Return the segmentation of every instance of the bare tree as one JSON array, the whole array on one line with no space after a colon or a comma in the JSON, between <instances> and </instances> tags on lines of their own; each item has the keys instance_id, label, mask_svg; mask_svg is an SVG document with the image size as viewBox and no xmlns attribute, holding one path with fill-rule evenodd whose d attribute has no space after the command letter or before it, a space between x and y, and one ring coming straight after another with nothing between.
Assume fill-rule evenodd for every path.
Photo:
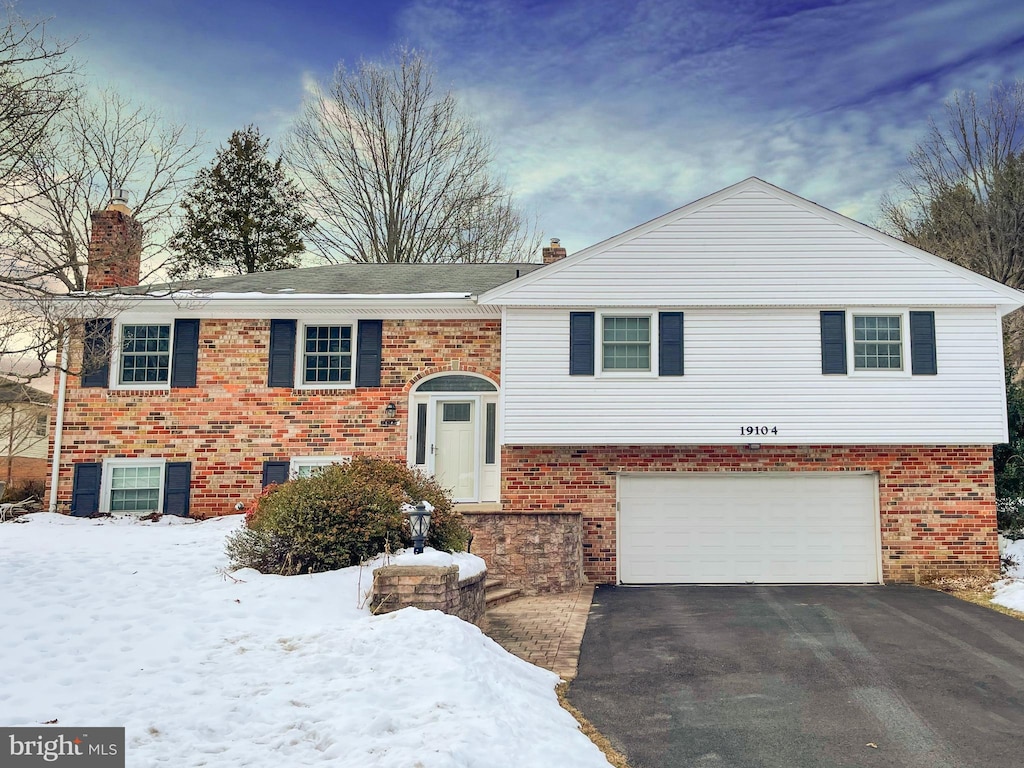
<instances>
[{"instance_id":1,"label":"bare tree","mask_svg":"<svg viewBox=\"0 0 1024 768\"><path fill-rule=\"evenodd\" d=\"M899 192L882 199L882 221L885 228L910 243L1011 286L1024 288L1024 156L1024 81L993 86L986 100L980 100L974 92L957 93L945 104L945 121L930 120L928 135L908 155L908 170L899 177Z\"/></svg>"},{"instance_id":2,"label":"bare tree","mask_svg":"<svg viewBox=\"0 0 1024 768\"><path fill-rule=\"evenodd\" d=\"M26 158L30 156L56 116L61 114L74 92L69 77L75 67L67 55L68 45L46 36L44 22L31 22L17 16L11 6L5 6L0 21L0 203L16 202L23 194L31 194L31 190L23 190L21 171Z\"/></svg>"},{"instance_id":3,"label":"bare tree","mask_svg":"<svg viewBox=\"0 0 1024 768\"><path fill-rule=\"evenodd\" d=\"M416 51L399 49L388 64L362 62L354 72L340 64L330 82L317 88L307 99L286 145L286 157L310 200L311 214L318 222L309 240L329 261L408 262L502 261L525 259L539 247L540 239L514 205L511 194L493 172L493 153L489 142L461 111L453 93L436 91L432 66Z\"/></svg>"},{"instance_id":4,"label":"bare tree","mask_svg":"<svg viewBox=\"0 0 1024 768\"><path fill-rule=\"evenodd\" d=\"M12 324L5 338L7 359L29 357L41 365L36 372L42 373L70 319L63 305L53 297L85 289L92 212L106 207L116 189L128 189L133 217L143 228L142 274L149 274L163 266L168 255L167 242L173 230L179 196L191 179L201 148L200 137L148 108L136 106L111 90L92 96L81 95L50 122L49 129L23 159L20 175L25 189L32 190L14 203L0 206L0 292L12 308L5 314Z\"/></svg>"}]
</instances>

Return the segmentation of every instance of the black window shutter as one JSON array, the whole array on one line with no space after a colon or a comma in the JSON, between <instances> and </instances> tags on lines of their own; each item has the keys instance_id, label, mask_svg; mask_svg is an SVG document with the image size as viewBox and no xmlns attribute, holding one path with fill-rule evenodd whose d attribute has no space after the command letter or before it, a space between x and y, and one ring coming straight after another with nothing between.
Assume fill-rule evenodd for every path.
<instances>
[{"instance_id":1,"label":"black window shutter","mask_svg":"<svg viewBox=\"0 0 1024 768\"><path fill-rule=\"evenodd\" d=\"M71 506L71 515L85 517L99 513L100 486L102 473L102 463L76 463L74 467Z\"/></svg>"},{"instance_id":2,"label":"black window shutter","mask_svg":"<svg viewBox=\"0 0 1024 768\"><path fill-rule=\"evenodd\" d=\"M272 484L282 484L288 481L289 477L290 465L290 461L277 461L269 460L263 462L262 481L262 486L265 488Z\"/></svg>"},{"instance_id":3,"label":"black window shutter","mask_svg":"<svg viewBox=\"0 0 1024 768\"><path fill-rule=\"evenodd\" d=\"M912 368L912 375L937 375L937 362L934 312L928 311L910 311L910 337Z\"/></svg>"},{"instance_id":4,"label":"black window shutter","mask_svg":"<svg viewBox=\"0 0 1024 768\"><path fill-rule=\"evenodd\" d=\"M296 329L296 320L270 320L270 342L268 376L268 387L290 388L294 386Z\"/></svg>"},{"instance_id":5,"label":"black window shutter","mask_svg":"<svg viewBox=\"0 0 1024 768\"><path fill-rule=\"evenodd\" d=\"M196 386L200 319L179 319L174 322L172 365L170 385L173 388Z\"/></svg>"},{"instance_id":6,"label":"black window shutter","mask_svg":"<svg viewBox=\"0 0 1024 768\"><path fill-rule=\"evenodd\" d=\"M659 316L659 376L682 376L684 372L683 358L684 344L683 337L684 321L683 312L661 312Z\"/></svg>"},{"instance_id":7,"label":"black window shutter","mask_svg":"<svg viewBox=\"0 0 1024 768\"><path fill-rule=\"evenodd\" d=\"M421 402L417 407L416 438L415 459L415 465L426 465L426 459L427 421L427 404Z\"/></svg>"},{"instance_id":8,"label":"black window shutter","mask_svg":"<svg viewBox=\"0 0 1024 768\"><path fill-rule=\"evenodd\" d=\"M96 387L107 388L109 384L110 362L112 350L112 320L108 318L86 320L84 324L84 336L81 387Z\"/></svg>"},{"instance_id":9,"label":"black window shutter","mask_svg":"<svg viewBox=\"0 0 1024 768\"><path fill-rule=\"evenodd\" d=\"M164 497L163 514L177 515L185 517L189 516L190 501L191 462L168 462L165 466Z\"/></svg>"},{"instance_id":10,"label":"black window shutter","mask_svg":"<svg viewBox=\"0 0 1024 768\"><path fill-rule=\"evenodd\" d=\"M570 354L569 371L570 375L576 375L593 376L595 370L594 347L595 314L591 312L571 312L569 318Z\"/></svg>"},{"instance_id":11,"label":"black window shutter","mask_svg":"<svg viewBox=\"0 0 1024 768\"><path fill-rule=\"evenodd\" d=\"M822 374L847 374L846 334L845 311L820 311Z\"/></svg>"},{"instance_id":12,"label":"black window shutter","mask_svg":"<svg viewBox=\"0 0 1024 768\"><path fill-rule=\"evenodd\" d=\"M379 387L381 380L382 346L382 320L359 320L358 325L357 340L356 387Z\"/></svg>"}]
</instances>

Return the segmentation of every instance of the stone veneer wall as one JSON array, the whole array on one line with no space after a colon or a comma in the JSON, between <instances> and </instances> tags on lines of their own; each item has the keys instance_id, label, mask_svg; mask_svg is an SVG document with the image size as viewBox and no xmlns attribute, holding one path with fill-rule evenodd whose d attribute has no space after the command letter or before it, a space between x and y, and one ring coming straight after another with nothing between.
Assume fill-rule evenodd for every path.
<instances>
[{"instance_id":1,"label":"stone veneer wall","mask_svg":"<svg viewBox=\"0 0 1024 768\"><path fill-rule=\"evenodd\" d=\"M377 614L388 613L410 606L425 610L439 610L478 625L486 609L485 586L487 571L459 580L459 566L385 566L374 571L371 610Z\"/></svg>"},{"instance_id":2,"label":"stone veneer wall","mask_svg":"<svg viewBox=\"0 0 1024 768\"><path fill-rule=\"evenodd\" d=\"M937 576L999 571L992 451L990 446L762 446L758 451L744 446L505 446L502 452L502 502L504 509L535 513L576 511L582 514L583 574L596 583L616 582L616 473L644 471L713 472L748 471L868 471L878 473L883 575L885 582L917 582Z\"/></svg>"},{"instance_id":3,"label":"stone veneer wall","mask_svg":"<svg viewBox=\"0 0 1024 768\"><path fill-rule=\"evenodd\" d=\"M79 377L69 377L57 509L66 512L71 499L72 463L101 461L111 457L152 458L192 462L191 516L200 517L234 513L235 502L249 500L260 491L262 466L264 460L287 460L294 456L372 454L405 462L407 454L408 395L415 382L428 375L446 371L475 372L500 382L500 319L474 318L437 320L384 320L381 387L338 389L271 388L267 386L269 320L205 319L201 320L196 388L155 390L123 390L79 387ZM380 426L388 402L397 404L398 426ZM73 369L81 355L80 341L70 356Z\"/></svg>"},{"instance_id":4,"label":"stone veneer wall","mask_svg":"<svg viewBox=\"0 0 1024 768\"><path fill-rule=\"evenodd\" d=\"M503 578L506 586L520 588L526 594L572 591L579 588L582 582L582 538L581 515L577 512L463 512L463 516L473 535L472 551L486 561L491 577Z\"/></svg>"}]
</instances>

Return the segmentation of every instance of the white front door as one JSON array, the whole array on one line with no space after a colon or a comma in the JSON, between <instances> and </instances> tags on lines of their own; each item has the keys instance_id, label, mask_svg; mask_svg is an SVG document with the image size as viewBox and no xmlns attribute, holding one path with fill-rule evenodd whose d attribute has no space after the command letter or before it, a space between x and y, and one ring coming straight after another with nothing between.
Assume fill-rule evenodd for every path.
<instances>
[{"instance_id":1,"label":"white front door","mask_svg":"<svg viewBox=\"0 0 1024 768\"><path fill-rule=\"evenodd\" d=\"M478 497L478 469L479 448L478 443L479 401L474 398L464 399L437 399L434 404L433 474L439 485L451 491L454 501L476 501Z\"/></svg>"}]
</instances>

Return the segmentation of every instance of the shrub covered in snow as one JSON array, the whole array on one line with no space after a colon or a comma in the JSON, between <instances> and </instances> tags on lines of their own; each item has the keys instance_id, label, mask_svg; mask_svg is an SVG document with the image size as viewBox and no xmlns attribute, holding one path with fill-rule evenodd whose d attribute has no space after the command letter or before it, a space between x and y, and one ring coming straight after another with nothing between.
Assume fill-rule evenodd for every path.
<instances>
[{"instance_id":1,"label":"shrub covered in snow","mask_svg":"<svg viewBox=\"0 0 1024 768\"><path fill-rule=\"evenodd\" d=\"M262 572L286 575L321 572L355 565L388 549L395 550L411 544L407 522L402 510L404 504L426 500L434 506L427 544L439 550L448 551L465 550L469 532L460 514L454 510L450 497L435 481L408 467L381 458L357 457L347 464L331 466L267 490L251 506L246 517L246 527L227 538L226 549L234 567L252 567Z\"/></svg>"}]
</instances>

